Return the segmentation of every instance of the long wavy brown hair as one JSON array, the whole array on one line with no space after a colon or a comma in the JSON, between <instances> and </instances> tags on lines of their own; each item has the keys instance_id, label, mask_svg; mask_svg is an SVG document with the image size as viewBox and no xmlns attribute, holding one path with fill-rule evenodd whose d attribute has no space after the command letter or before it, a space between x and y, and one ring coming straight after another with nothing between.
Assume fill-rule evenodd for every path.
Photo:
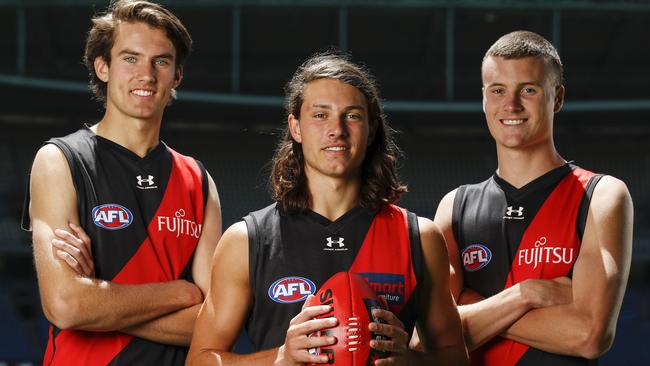
<instances>
[{"instance_id":1,"label":"long wavy brown hair","mask_svg":"<svg viewBox=\"0 0 650 366\"><path fill-rule=\"evenodd\" d=\"M383 106L374 79L366 69L351 62L349 58L334 51L328 51L312 56L299 67L285 87L285 110L287 115L292 114L299 120L305 86L310 82L324 78L329 78L354 86L365 96L368 105L370 129L376 131L372 143L368 146L362 166L360 200L360 206L375 211L385 204L397 202L403 193L407 193L407 187L400 182L396 167L399 150L393 140L393 132L383 111ZM310 200L304 166L304 157L301 145L292 138L287 124L279 141L271 164L270 187L272 196L279 204L283 212L291 214L303 211L309 207Z\"/></svg>"}]
</instances>

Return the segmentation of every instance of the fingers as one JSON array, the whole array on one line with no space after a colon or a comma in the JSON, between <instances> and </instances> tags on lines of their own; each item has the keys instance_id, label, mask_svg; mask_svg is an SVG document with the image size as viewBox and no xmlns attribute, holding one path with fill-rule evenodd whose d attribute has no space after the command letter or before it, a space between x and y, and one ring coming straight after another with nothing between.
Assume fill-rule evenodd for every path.
<instances>
[{"instance_id":1,"label":"fingers","mask_svg":"<svg viewBox=\"0 0 650 366\"><path fill-rule=\"evenodd\" d=\"M91 243L91 239L90 238L81 227L73 223L68 224L72 230L73 230L75 234L84 244L88 251L88 253L92 253Z\"/></svg>"},{"instance_id":2,"label":"fingers","mask_svg":"<svg viewBox=\"0 0 650 366\"><path fill-rule=\"evenodd\" d=\"M336 338L332 336L326 335L321 336L319 331L337 326L338 322L334 317L318 318L315 317L330 313L332 309L329 305L319 306L303 306L302 311L291 320L284 344L281 348L281 353L277 356L291 365L309 363L326 363L330 360L327 355L316 355L309 352L310 349L331 345L337 342Z\"/></svg>"},{"instance_id":3,"label":"fingers","mask_svg":"<svg viewBox=\"0 0 650 366\"><path fill-rule=\"evenodd\" d=\"M331 306L327 305L310 306L306 307L303 305L303 310L290 321L290 325L305 322L316 317L320 315L325 314L331 311Z\"/></svg>"},{"instance_id":4,"label":"fingers","mask_svg":"<svg viewBox=\"0 0 650 366\"><path fill-rule=\"evenodd\" d=\"M388 337L388 339L374 339L370 341L370 347L377 350L399 354L406 352L408 343L408 334L404 329L404 325L392 312L381 309L373 309L372 315L375 317L383 320L387 323L373 322L369 324L369 330L378 335Z\"/></svg>"},{"instance_id":5,"label":"fingers","mask_svg":"<svg viewBox=\"0 0 650 366\"><path fill-rule=\"evenodd\" d=\"M90 239L79 226L71 224L72 229L78 236L74 235L68 231L60 229L55 230L56 237L52 240L52 245L57 249L57 256L62 259L76 272L80 275L90 277L94 277L94 265L91 253Z\"/></svg>"}]
</instances>

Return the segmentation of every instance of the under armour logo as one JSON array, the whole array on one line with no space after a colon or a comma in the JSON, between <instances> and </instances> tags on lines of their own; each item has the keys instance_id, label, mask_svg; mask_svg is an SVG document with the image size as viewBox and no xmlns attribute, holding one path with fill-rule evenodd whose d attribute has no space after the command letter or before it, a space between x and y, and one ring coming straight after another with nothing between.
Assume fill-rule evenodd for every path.
<instances>
[{"instance_id":1,"label":"under armour logo","mask_svg":"<svg viewBox=\"0 0 650 366\"><path fill-rule=\"evenodd\" d=\"M141 175L139 175L136 177L138 181L138 185L142 187L143 183L148 183L149 186L152 186L154 183L154 176L150 175L149 174L147 179L143 179Z\"/></svg>"},{"instance_id":2,"label":"under armour logo","mask_svg":"<svg viewBox=\"0 0 650 366\"><path fill-rule=\"evenodd\" d=\"M157 186L154 186L154 176L152 175L148 175L146 179L141 177L143 176L139 175L135 177L137 178L137 188L142 189L150 189L157 188ZM146 183L148 185L143 185Z\"/></svg>"},{"instance_id":3,"label":"under armour logo","mask_svg":"<svg viewBox=\"0 0 650 366\"><path fill-rule=\"evenodd\" d=\"M349 250L345 246L343 237L338 237L338 239L334 239L331 237L327 237L326 240L327 240L326 245L323 249L325 251L345 251Z\"/></svg>"},{"instance_id":4,"label":"under armour logo","mask_svg":"<svg viewBox=\"0 0 650 366\"><path fill-rule=\"evenodd\" d=\"M332 248L333 244L337 244L339 248L345 247L344 246L344 239L343 237L339 237L338 240L333 240L332 237L328 237L327 240L327 244L326 242L327 247Z\"/></svg>"},{"instance_id":5,"label":"under armour logo","mask_svg":"<svg viewBox=\"0 0 650 366\"><path fill-rule=\"evenodd\" d=\"M518 209L514 209L512 205L507 207L506 216L505 215L504 218L509 219L524 219L523 215L524 207L520 206L519 205ZM512 215L516 213L516 217Z\"/></svg>"}]
</instances>

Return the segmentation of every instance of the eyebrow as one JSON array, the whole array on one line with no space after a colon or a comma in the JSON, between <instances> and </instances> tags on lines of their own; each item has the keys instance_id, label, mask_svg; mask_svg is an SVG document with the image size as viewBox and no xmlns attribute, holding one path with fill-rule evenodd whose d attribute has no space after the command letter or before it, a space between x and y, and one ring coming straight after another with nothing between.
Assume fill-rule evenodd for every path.
<instances>
[{"instance_id":1,"label":"eyebrow","mask_svg":"<svg viewBox=\"0 0 650 366\"><path fill-rule=\"evenodd\" d=\"M522 82L517 84L517 86L532 85L538 86L542 86L542 84L537 82L531 81L525 81L527 82ZM483 86L486 87L486 88L498 86L506 86L506 84L497 82L495 83L493 83L486 85Z\"/></svg>"},{"instance_id":2,"label":"eyebrow","mask_svg":"<svg viewBox=\"0 0 650 366\"><path fill-rule=\"evenodd\" d=\"M312 108L319 108L331 110L332 109L331 105L325 104L314 104L313 103ZM351 105L344 108L346 110L355 109L359 109L364 110L367 108L366 107L362 105L358 105L354 104L356 105Z\"/></svg>"},{"instance_id":3,"label":"eyebrow","mask_svg":"<svg viewBox=\"0 0 650 366\"><path fill-rule=\"evenodd\" d=\"M127 55L140 56L143 54L142 53L132 50L128 49L124 49L117 54L120 55ZM153 58L158 58L173 59L173 55L169 53L164 53L162 54L153 56Z\"/></svg>"}]
</instances>

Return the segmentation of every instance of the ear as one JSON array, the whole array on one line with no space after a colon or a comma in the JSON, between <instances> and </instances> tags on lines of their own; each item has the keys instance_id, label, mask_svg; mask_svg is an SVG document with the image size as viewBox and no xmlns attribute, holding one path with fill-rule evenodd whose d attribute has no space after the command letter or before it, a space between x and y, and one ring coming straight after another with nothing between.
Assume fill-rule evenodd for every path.
<instances>
[{"instance_id":1,"label":"ear","mask_svg":"<svg viewBox=\"0 0 650 366\"><path fill-rule=\"evenodd\" d=\"M559 85L561 86L556 87L555 93L554 108L554 112L556 113L560 111L563 105L564 98L565 94L565 88L563 85Z\"/></svg>"},{"instance_id":2,"label":"ear","mask_svg":"<svg viewBox=\"0 0 650 366\"><path fill-rule=\"evenodd\" d=\"M175 77L174 84L173 88L177 88L180 84L181 82L182 81L184 68L183 65L180 65L176 67L175 73Z\"/></svg>"},{"instance_id":3,"label":"ear","mask_svg":"<svg viewBox=\"0 0 650 366\"><path fill-rule=\"evenodd\" d=\"M299 120L295 118L296 117L292 114L291 113L288 117L288 124L291 135L294 140L298 143L302 143L302 139L301 134Z\"/></svg>"},{"instance_id":4,"label":"ear","mask_svg":"<svg viewBox=\"0 0 650 366\"><path fill-rule=\"evenodd\" d=\"M104 82L107 83L109 79L109 65L104 58L100 56L100 57L95 58L93 65L96 74L99 79Z\"/></svg>"}]
</instances>

